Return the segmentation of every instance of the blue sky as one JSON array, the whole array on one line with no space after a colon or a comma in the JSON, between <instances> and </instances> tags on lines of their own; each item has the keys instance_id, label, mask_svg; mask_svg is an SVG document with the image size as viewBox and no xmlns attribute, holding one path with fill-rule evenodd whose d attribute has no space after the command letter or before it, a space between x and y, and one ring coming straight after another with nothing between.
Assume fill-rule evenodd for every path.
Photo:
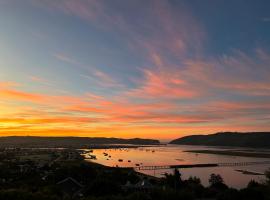
<instances>
[{"instance_id":1,"label":"blue sky","mask_svg":"<svg viewBox=\"0 0 270 200\"><path fill-rule=\"evenodd\" d=\"M61 0L57 1L41 0L1 0L0 5L0 94L0 135L54 135L138 137L172 138L183 135L221 131L269 131L270 109L270 36L270 1L201 1L197 0L187 1L166 0L132 1L117 0L113 1L97 0Z\"/></svg>"}]
</instances>

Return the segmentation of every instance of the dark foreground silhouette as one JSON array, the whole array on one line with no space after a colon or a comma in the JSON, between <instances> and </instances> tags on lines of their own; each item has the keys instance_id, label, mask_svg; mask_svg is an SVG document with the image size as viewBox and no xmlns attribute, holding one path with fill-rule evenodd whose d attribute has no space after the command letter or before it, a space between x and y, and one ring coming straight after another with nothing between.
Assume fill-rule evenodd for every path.
<instances>
[{"instance_id":1,"label":"dark foreground silhouette","mask_svg":"<svg viewBox=\"0 0 270 200\"><path fill-rule=\"evenodd\" d=\"M209 186L205 187L201 184L200 179L195 177L191 177L187 180L181 180L181 173L176 169L173 174L165 174L164 178L160 178L150 177L136 172L131 169L127 169L106 167L96 164L84 161L78 150L64 149L12 149L2 149L0 153L0 200L59 200L63 199L68 200L74 199L87 200L181 200L206 199L229 200L270 200L270 171L266 172L265 182L259 183L252 180L245 189L238 190L228 187L224 182L222 177L217 174L212 174L209 178Z\"/></svg>"}]
</instances>

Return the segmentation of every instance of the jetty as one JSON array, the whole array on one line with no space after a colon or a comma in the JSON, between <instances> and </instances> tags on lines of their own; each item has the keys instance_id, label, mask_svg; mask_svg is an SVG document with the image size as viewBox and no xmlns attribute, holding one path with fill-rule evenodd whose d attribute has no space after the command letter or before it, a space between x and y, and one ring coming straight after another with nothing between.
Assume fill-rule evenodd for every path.
<instances>
[{"instance_id":1,"label":"jetty","mask_svg":"<svg viewBox=\"0 0 270 200\"><path fill-rule=\"evenodd\" d=\"M266 161L250 162L241 162L223 163L211 163L193 164L185 164L175 165L171 165L147 166L137 166L133 167L133 169L138 171L151 170L171 169L178 169L191 168L195 168L214 167L229 167L240 166L259 165L269 164L270 166L270 160Z\"/></svg>"}]
</instances>

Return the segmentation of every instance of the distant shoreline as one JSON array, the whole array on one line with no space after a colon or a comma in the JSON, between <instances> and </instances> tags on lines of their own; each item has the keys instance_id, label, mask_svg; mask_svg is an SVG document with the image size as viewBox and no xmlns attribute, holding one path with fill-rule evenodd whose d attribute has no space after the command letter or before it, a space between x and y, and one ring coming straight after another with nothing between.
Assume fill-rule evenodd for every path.
<instances>
[{"instance_id":1,"label":"distant shoreline","mask_svg":"<svg viewBox=\"0 0 270 200\"><path fill-rule=\"evenodd\" d=\"M206 135L191 135L179 138L171 141L169 144L186 145L193 145L214 146L222 146L239 147L260 148L270 148L270 132L220 132L218 133Z\"/></svg>"},{"instance_id":2,"label":"distant shoreline","mask_svg":"<svg viewBox=\"0 0 270 200\"><path fill-rule=\"evenodd\" d=\"M222 150L190 150L188 151L184 151L186 152L193 153L210 154L224 155L235 156L248 157L265 158L270 158L270 153L254 152L242 152L238 151Z\"/></svg>"},{"instance_id":3,"label":"distant shoreline","mask_svg":"<svg viewBox=\"0 0 270 200\"><path fill-rule=\"evenodd\" d=\"M119 144L121 145L117 144L93 144L95 145L91 145L87 148L90 149L114 149L129 148L133 148L148 147L165 146L167 145L164 144L157 144L145 145L141 144L143 145L131 144Z\"/></svg>"},{"instance_id":4,"label":"distant shoreline","mask_svg":"<svg viewBox=\"0 0 270 200\"><path fill-rule=\"evenodd\" d=\"M135 138L129 139L115 138L93 137L45 137L23 136L11 136L9 137L0 137L0 148L77 148L75 149L91 148L91 146L104 146L102 147L117 145L123 146L126 145L140 146L149 145L158 145L161 143L157 140L153 139L147 139Z\"/></svg>"}]
</instances>

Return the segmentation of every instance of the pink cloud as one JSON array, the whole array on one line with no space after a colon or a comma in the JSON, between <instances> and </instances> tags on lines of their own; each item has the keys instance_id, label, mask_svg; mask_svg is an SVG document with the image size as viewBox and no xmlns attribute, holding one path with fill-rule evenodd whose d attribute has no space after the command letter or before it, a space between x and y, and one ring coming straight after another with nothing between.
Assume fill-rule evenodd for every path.
<instances>
[{"instance_id":1,"label":"pink cloud","mask_svg":"<svg viewBox=\"0 0 270 200\"><path fill-rule=\"evenodd\" d=\"M187 60L185 66L185 70L182 72L184 77L192 84L197 84L199 88L206 92L212 89L219 89L220 91L232 93L248 95L253 96L270 96L270 79L269 81L270 73L269 67L270 61L270 55L264 52L263 56L257 53L255 58L252 58L240 51L236 51L232 56L224 56L217 59L207 60Z\"/></svg>"},{"instance_id":2,"label":"pink cloud","mask_svg":"<svg viewBox=\"0 0 270 200\"><path fill-rule=\"evenodd\" d=\"M143 72L144 76L144 80L140 82L138 88L133 89L127 92L128 95L133 97L140 98L168 98L175 99L192 98L198 95L196 91L191 88L182 78L177 72L177 70L175 74L168 72L164 71L156 72L157 71L144 70Z\"/></svg>"},{"instance_id":3,"label":"pink cloud","mask_svg":"<svg viewBox=\"0 0 270 200\"><path fill-rule=\"evenodd\" d=\"M35 82L49 86L50 86L54 85L49 81L41 77L37 76L30 76L30 80L34 81Z\"/></svg>"},{"instance_id":4,"label":"pink cloud","mask_svg":"<svg viewBox=\"0 0 270 200\"><path fill-rule=\"evenodd\" d=\"M82 64L78 61L76 59L72 58L69 56L63 53L58 53L54 54L54 57L61 61L77 66L82 66Z\"/></svg>"},{"instance_id":5,"label":"pink cloud","mask_svg":"<svg viewBox=\"0 0 270 200\"><path fill-rule=\"evenodd\" d=\"M82 0L69 0L57 1L43 0L36 3L64 13L70 15L75 16L99 27L110 29L121 34L133 51L144 58L147 66L137 66L143 69L140 77L131 77L136 86L129 88L120 83L110 74L93 68L91 69L76 59L64 53L58 53L53 56L59 60L88 70L89 74L82 75L101 87L125 89L124 93L117 90L120 96L100 96L89 92L81 96L63 95L51 95L38 92L31 92L17 89L13 83L0 83L0 96L2 100L32 103L36 108L48 113L57 113L52 116L43 113L42 119L36 117L32 119L32 123L57 123L61 121L67 125L81 121L82 125L87 126L93 123L98 126L103 123L117 123L117 126L111 126L98 131L119 130L127 131L126 127L134 127L138 132L144 123L150 125L144 129L158 131L161 126L166 126L166 130L181 131L202 130L206 131L221 130L228 128L234 128L238 130L243 130L247 127L259 128L257 121L269 122L269 104L259 101L261 97L270 96L270 55L261 49L257 49L254 56L250 56L243 52L235 50L231 55L224 55L211 58L204 56L202 49L207 38L206 32L200 22L190 15L187 8L183 8L180 12L175 12L174 8L166 1L159 0L149 9L140 9L134 4L134 10L138 9L138 16L146 19L147 23L141 23L137 24L121 12L109 12L105 2L101 0L86 1ZM228 99L236 97L242 98L239 103L232 100L218 99L220 94L227 94ZM32 77L32 81L44 81L38 77ZM253 101L244 99L247 96L257 99ZM1 118L6 124L11 118ZM26 111L26 116L35 114ZM189 128L182 128L192 123ZM69 129L76 130L75 126ZM263 110L259 114L257 110ZM182 100L191 101L186 103ZM15 117L18 121L23 120ZM93 129L87 131L92 133ZM172 129L177 125L177 129Z\"/></svg>"}]
</instances>

